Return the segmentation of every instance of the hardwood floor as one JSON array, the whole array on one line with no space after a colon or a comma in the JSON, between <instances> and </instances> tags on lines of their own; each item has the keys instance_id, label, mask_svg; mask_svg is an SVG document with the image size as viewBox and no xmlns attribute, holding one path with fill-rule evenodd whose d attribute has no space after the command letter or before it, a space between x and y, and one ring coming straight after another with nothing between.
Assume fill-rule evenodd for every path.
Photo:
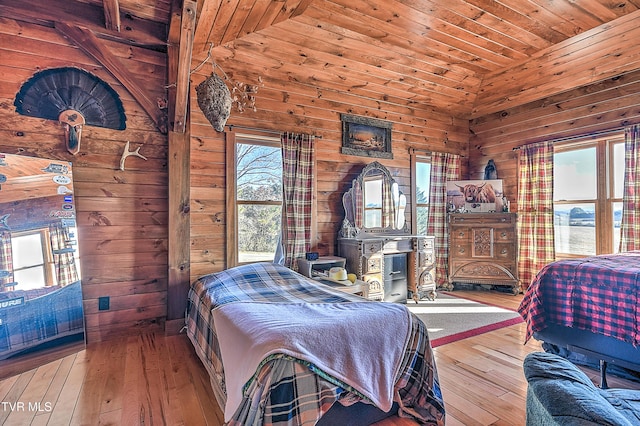
<instances>
[{"instance_id":1,"label":"hardwood floor","mask_svg":"<svg viewBox=\"0 0 640 426\"><path fill-rule=\"evenodd\" d=\"M9 426L30 425L205 425L218 426L223 424L221 411L217 407L205 370L184 335L166 336L151 331L123 339L87 345L86 349L18 375L0 381L0 424ZM447 426L466 425L524 425L526 384L522 371L522 361L529 352L540 350L538 342L533 341L523 346L524 324L519 324L435 348L436 361L447 411ZM522 297L491 291L461 291L459 295L486 303L516 309ZM608 384L612 387L639 388L638 384L610 376ZM411 421L391 417L375 426L416 425ZM598 371L586 369L587 374L597 383Z\"/></svg>"}]
</instances>

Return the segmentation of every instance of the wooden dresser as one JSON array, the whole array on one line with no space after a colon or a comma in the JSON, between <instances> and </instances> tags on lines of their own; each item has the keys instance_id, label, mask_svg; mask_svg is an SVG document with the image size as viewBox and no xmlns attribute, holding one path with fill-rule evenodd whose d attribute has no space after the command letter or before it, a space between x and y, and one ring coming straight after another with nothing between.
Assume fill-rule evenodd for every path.
<instances>
[{"instance_id":1,"label":"wooden dresser","mask_svg":"<svg viewBox=\"0 0 640 426\"><path fill-rule=\"evenodd\" d=\"M454 213L449 215L449 289L453 289L456 282L496 286L511 286L514 294L519 294L521 290L517 267L517 246L516 223L517 217L515 213Z\"/></svg>"},{"instance_id":2,"label":"wooden dresser","mask_svg":"<svg viewBox=\"0 0 640 426\"><path fill-rule=\"evenodd\" d=\"M435 275L434 236L394 235L371 235L358 238L338 238L338 250L341 256L345 257L348 271L356 274L357 278L369 283L369 298L393 302L405 303L408 297L417 301L422 298L436 299Z\"/></svg>"}]
</instances>

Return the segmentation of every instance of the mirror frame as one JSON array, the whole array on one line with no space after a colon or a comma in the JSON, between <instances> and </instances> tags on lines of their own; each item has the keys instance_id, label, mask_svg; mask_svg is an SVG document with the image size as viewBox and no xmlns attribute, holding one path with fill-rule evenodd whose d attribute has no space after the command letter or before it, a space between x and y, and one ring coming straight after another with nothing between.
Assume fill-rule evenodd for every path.
<instances>
[{"instance_id":1,"label":"mirror frame","mask_svg":"<svg viewBox=\"0 0 640 426\"><path fill-rule=\"evenodd\" d=\"M406 219L406 198L386 167L378 162L375 161L366 165L361 172L352 182L351 188L343 194L342 200L345 213L345 217L340 232L340 236L344 238L356 238L362 234L395 234L402 235L409 234L408 225ZM403 207L388 221L391 225L387 226L373 227L365 227L363 223L357 223L357 217L364 221L364 193L365 183L370 175L380 175L383 182L383 190L387 187L389 192L388 196L393 197L392 193L396 192L398 198L397 203ZM406 220L398 221L399 212ZM383 217L393 213L382 211ZM391 189L395 184L397 188L397 192ZM403 225L398 227L399 222ZM385 204L383 200L383 209Z\"/></svg>"},{"instance_id":2,"label":"mirror frame","mask_svg":"<svg viewBox=\"0 0 640 426\"><path fill-rule=\"evenodd\" d=\"M0 306L0 339L0 380L84 349L86 335L77 231L74 184L72 166L69 161L13 154L0 153L0 235L9 235L11 239L20 235L40 234L41 244L48 252L43 260L45 287L19 286L14 273L21 268L13 256L9 257L9 268L0 281L3 288Z\"/></svg>"}]
</instances>

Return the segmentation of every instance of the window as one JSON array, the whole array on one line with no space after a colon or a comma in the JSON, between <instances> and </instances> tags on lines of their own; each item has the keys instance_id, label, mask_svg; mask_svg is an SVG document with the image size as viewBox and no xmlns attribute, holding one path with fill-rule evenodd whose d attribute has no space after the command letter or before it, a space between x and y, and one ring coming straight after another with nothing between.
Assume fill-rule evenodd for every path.
<instances>
[{"instance_id":1,"label":"window","mask_svg":"<svg viewBox=\"0 0 640 426\"><path fill-rule=\"evenodd\" d=\"M50 285L55 285L54 278L47 265L52 265L53 261L45 254L50 253L48 242L48 232L41 230L34 231L36 232L13 233L11 239L14 274L14 281L17 283L20 290L26 290L43 287Z\"/></svg>"},{"instance_id":2,"label":"window","mask_svg":"<svg viewBox=\"0 0 640 426\"><path fill-rule=\"evenodd\" d=\"M236 134L231 148L235 154L235 167L228 179L232 193L230 198L234 199L234 213L229 221L229 231L234 237L235 244L229 246L230 254L228 260L229 266L260 261L273 261L281 230L282 194L282 156L280 139L272 137Z\"/></svg>"},{"instance_id":3,"label":"window","mask_svg":"<svg viewBox=\"0 0 640 426\"><path fill-rule=\"evenodd\" d=\"M383 185L382 180L379 176L365 177L364 182L364 227L369 228L382 227L382 219L383 203L382 199Z\"/></svg>"},{"instance_id":4,"label":"window","mask_svg":"<svg viewBox=\"0 0 640 426\"><path fill-rule=\"evenodd\" d=\"M556 145L554 157L554 214L555 246L557 258L618 252L619 245L624 173L624 135L619 135L611 138L575 144Z\"/></svg>"},{"instance_id":5,"label":"window","mask_svg":"<svg viewBox=\"0 0 640 426\"><path fill-rule=\"evenodd\" d=\"M415 164L415 170L416 182L415 186L416 222L416 230L418 235L427 235L427 222L429 210L429 199L430 181L431 165L428 161L418 159Z\"/></svg>"}]
</instances>

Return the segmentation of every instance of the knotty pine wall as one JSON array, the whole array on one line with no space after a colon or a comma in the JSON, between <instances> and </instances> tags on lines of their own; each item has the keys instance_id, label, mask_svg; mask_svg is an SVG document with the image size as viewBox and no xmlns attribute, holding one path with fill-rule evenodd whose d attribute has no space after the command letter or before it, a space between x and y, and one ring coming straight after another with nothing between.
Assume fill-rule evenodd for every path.
<instances>
[{"instance_id":1,"label":"knotty pine wall","mask_svg":"<svg viewBox=\"0 0 640 426\"><path fill-rule=\"evenodd\" d=\"M498 177L503 180L503 187L513 209L517 210L517 153L514 148L530 143L583 135L640 123L640 71L635 71L540 100L472 120L470 126L469 179L481 179L488 159L494 159L498 170Z\"/></svg>"},{"instance_id":2,"label":"knotty pine wall","mask_svg":"<svg viewBox=\"0 0 640 426\"><path fill-rule=\"evenodd\" d=\"M412 201L410 186L410 148L458 153L464 155L465 171L468 145L468 120L457 119L441 114L425 105L412 105L406 100L402 103L372 100L349 93L331 92L324 90L320 93L313 86L290 82L266 81L259 90L256 105L258 111L233 112L227 124L279 131L288 131L312 134L321 137L316 140L317 188L317 233L314 237L312 249L323 255L335 255L337 234L344 218L341 197L365 165L377 160L388 168L408 198L409 206ZM192 74L191 119L191 274L193 279L203 274L221 270L227 267L226 263L225 156L225 135L215 131L199 109L193 88L205 78L211 70L204 70L201 74ZM341 127L340 112L391 121L393 125L392 136L393 159L379 159L341 154ZM247 131L236 128L239 133Z\"/></svg>"},{"instance_id":3,"label":"knotty pine wall","mask_svg":"<svg viewBox=\"0 0 640 426\"><path fill-rule=\"evenodd\" d=\"M167 310L167 190L168 182L167 159L167 136L160 133L153 122L132 97L109 73L53 29L0 17L0 152L14 153L73 162L73 168L87 336L89 342L129 334L135 327L162 325ZM13 104L16 95L23 83L40 69L75 66L97 75L117 91L123 103L127 119L127 130L117 131L89 126L83 128L80 152L74 157L65 150L64 130L57 122L18 115ZM118 57L153 97L166 98L166 54L122 45L103 40L109 51ZM130 156L126 162L126 171L119 171L120 157L128 140L132 150L138 149L148 160ZM110 297L110 311L98 311L98 299L101 295Z\"/></svg>"}]
</instances>

